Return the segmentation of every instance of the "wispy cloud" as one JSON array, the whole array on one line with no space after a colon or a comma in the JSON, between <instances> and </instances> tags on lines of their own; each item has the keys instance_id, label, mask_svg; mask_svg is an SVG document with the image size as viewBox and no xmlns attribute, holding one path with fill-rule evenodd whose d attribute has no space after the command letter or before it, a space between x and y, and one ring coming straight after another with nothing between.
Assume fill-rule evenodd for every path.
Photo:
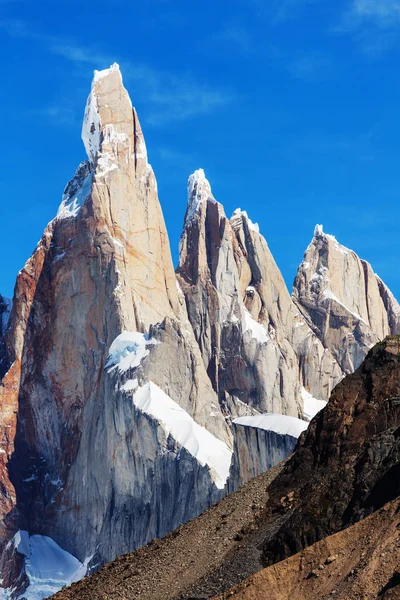
<instances>
[{"instance_id":1,"label":"wispy cloud","mask_svg":"<svg viewBox=\"0 0 400 600\"><path fill-rule=\"evenodd\" d=\"M297 57L287 65L289 72L298 79L308 82L319 81L327 76L328 73L331 76L330 70L332 65L329 57L319 54L310 54Z\"/></svg>"},{"instance_id":2,"label":"wispy cloud","mask_svg":"<svg viewBox=\"0 0 400 600\"><path fill-rule=\"evenodd\" d=\"M318 157L328 157L332 160L351 164L357 162L370 162L375 160L375 154L374 135L379 126L373 126L369 130L357 135L338 134L319 132L311 132L304 136L295 137L288 146L286 150L292 157L296 157L300 162L313 156Z\"/></svg>"},{"instance_id":3,"label":"wispy cloud","mask_svg":"<svg viewBox=\"0 0 400 600\"><path fill-rule=\"evenodd\" d=\"M246 28L241 25L235 24L231 24L226 26L221 30L215 33L211 38L211 42L231 47L234 46L237 50L243 54L251 54L254 50L252 36Z\"/></svg>"},{"instance_id":4,"label":"wispy cloud","mask_svg":"<svg viewBox=\"0 0 400 600\"><path fill-rule=\"evenodd\" d=\"M348 8L342 16L341 23L333 30L338 33L351 35L362 51L371 57L377 58L392 48L398 43L399 37L398 35L400 26L400 0L352 0Z\"/></svg>"},{"instance_id":5,"label":"wispy cloud","mask_svg":"<svg viewBox=\"0 0 400 600\"><path fill-rule=\"evenodd\" d=\"M29 118L33 117L42 118L50 122L54 125L70 126L72 124L77 124L78 120L76 112L73 108L60 105L53 105L44 107L31 109L24 112Z\"/></svg>"},{"instance_id":6,"label":"wispy cloud","mask_svg":"<svg viewBox=\"0 0 400 600\"><path fill-rule=\"evenodd\" d=\"M255 4L267 6L274 22L278 23L292 19L296 17L300 11L310 5L315 4L322 0L273 0L269 3L265 3L265 0L252 0Z\"/></svg>"},{"instance_id":7,"label":"wispy cloud","mask_svg":"<svg viewBox=\"0 0 400 600\"><path fill-rule=\"evenodd\" d=\"M143 101L144 109L144 121L154 126L159 126L178 121L182 121L210 113L232 102L236 95L232 91L212 86L195 78L191 74L183 73L179 74L155 68L149 65L135 63L125 60L120 61L124 78L132 87L135 91L135 97ZM28 24L22 21L10 21L0 20L0 28L12 37L29 39L42 45L50 52L78 66L91 66L98 69L106 68L115 61L116 57L108 55L94 48L90 48L84 45L31 30Z\"/></svg>"},{"instance_id":8,"label":"wispy cloud","mask_svg":"<svg viewBox=\"0 0 400 600\"><path fill-rule=\"evenodd\" d=\"M49 48L51 52L73 62L91 64L102 64L107 63L108 58L94 50L90 50L89 48L68 44L61 44L58 42L50 44Z\"/></svg>"},{"instance_id":9,"label":"wispy cloud","mask_svg":"<svg viewBox=\"0 0 400 600\"><path fill-rule=\"evenodd\" d=\"M400 0L353 0L352 6L347 14L347 18L351 21L369 20L382 26L386 27L395 25L400 25Z\"/></svg>"}]
</instances>

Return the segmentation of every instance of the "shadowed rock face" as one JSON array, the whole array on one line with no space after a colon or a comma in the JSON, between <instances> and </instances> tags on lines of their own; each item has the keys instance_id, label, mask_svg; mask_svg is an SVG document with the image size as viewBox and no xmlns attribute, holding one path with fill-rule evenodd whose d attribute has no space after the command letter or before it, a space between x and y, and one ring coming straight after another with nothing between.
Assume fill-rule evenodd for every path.
<instances>
[{"instance_id":1,"label":"shadowed rock face","mask_svg":"<svg viewBox=\"0 0 400 600\"><path fill-rule=\"evenodd\" d=\"M324 233L321 226L316 226L314 237L307 249L294 282L293 300L325 347L329 349L339 364L344 374L352 373L361 363L370 348L378 341L390 334L400 334L400 306L383 282L373 271L370 264L360 258L352 251L339 244L333 236Z\"/></svg>"},{"instance_id":2,"label":"shadowed rock face","mask_svg":"<svg viewBox=\"0 0 400 600\"><path fill-rule=\"evenodd\" d=\"M362 518L399 495L400 417L400 337L387 337L384 342L377 344L354 374L350 375L336 387L326 408L315 417L294 455L281 475L273 484L271 494L278 510L280 498L290 492L294 492L294 505L284 518L284 523L273 537L267 537L264 546L264 563L268 564L276 562Z\"/></svg>"}]
</instances>

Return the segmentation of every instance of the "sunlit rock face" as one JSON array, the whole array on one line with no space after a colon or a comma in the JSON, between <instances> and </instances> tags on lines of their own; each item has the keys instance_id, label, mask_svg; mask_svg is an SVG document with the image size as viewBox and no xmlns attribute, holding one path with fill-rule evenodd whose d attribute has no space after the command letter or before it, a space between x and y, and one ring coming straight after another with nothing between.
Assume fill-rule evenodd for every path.
<instances>
[{"instance_id":1,"label":"sunlit rock face","mask_svg":"<svg viewBox=\"0 0 400 600\"><path fill-rule=\"evenodd\" d=\"M294 282L293 297L295 303L326 349L331 352L345 374L352 373L360 364L371 347L377 342L389 334L397 334L400 330L400 306L384 283L374 272L370 264L357 256L354 252L340 244L333 236L324 233L322 226L317 225L311 242L306 251Z\"/></svg>"},{"instance_id":2,"label":"sunlit rock face","mask_svg":"<svg viewBox=\"0 0 400 600\"><path fill-rule=\"evenodd\" d=\"M18 275L12 302L0 297L0 580L10 590L19 581L14 597L31 587L29 547L50 548L71 567L64 581L166 533L201 512L230 491L290 455L301 429L324 405L336 383L360 361L370 343L398 327L398 304L369 266L318 229L298 273L292 298L259 227L239 208L228 220L201 168L190 177L178 268L175 274L166 228L139 120L124 86L118 66L96 73L85 110L82 136L87 155L66 187L56 216L47 226L35 250Z\"/></svg>"},{"instance_id":3,"label":"sunlit rock face","mask_svg":"<svg viewBox=\"0 0 400 600\"><path fill-rule=\"evenodd\" d=\"M6 371L0 390L2 441L0 457L0 510L4 518L2 534L6 542L17 528L48 536L82 562L92 556L91 564L102 562L159 536L200 512L221 497L230 465L232 436L206 371L188 319L184 300L177 286L166 229L158 198L155 177L147 159L146 148L138 118L122 82L118 66L95 74L85 113L82 135L88 155L66 188L57 216L49 223L38 246L18 276L6 340ZM157 413L145 410L156 389L178 407L185 431L196 430L186 447ZM129 344L114 365L109 363L112 344L125 332L132 332L156 343ZM205 443L213 447L219 469L196 450L199 426L209 437ZM131 380L138 381L138 389L151 384L147 402L136 404L136 388L123 387ZM119 363L129 357L127 369Z\"/></svg>"},{"instance_id":4,"label":"sunlit rock face","mask_svg":"<svg viewBox=\"0 0 400 600\"><path fill-rule=\"evenodd\" d=\"M251 413L249 408L257 412L273 412L296 416L302 415L303 409L301 390L303 385L317 397L327 399L332 388L342 378L342 372L330 353L321 343L292 301L282 276L257 225L252 222L245 211L236 210L229 221L223 208L214 197L203 170L198 170L188 180L188 205L181 238L180 255L177 277L186 300L189 318L199 345L207 372L219 397L220 403L231 418Z\"/></svg>"}]
</instances>

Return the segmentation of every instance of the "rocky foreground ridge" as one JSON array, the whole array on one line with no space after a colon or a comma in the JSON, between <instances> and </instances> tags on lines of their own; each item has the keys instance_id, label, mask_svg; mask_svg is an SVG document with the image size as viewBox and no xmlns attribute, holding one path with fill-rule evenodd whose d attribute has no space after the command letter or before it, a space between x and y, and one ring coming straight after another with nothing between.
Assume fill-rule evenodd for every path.
<instances>
[{"instance_id":1,"label":"rocky foreground ridge","mask_svg":"<svg viewBox=\"0 0 400 600\"><path fill-rule=\"evenodd\" d=\"M115 599L142 598L146 600L164 600L213 597L250 599L263 597L265 592L280 600L294 597L315 600L338 594L338 598L398 598L400 593L399 560L400 535L399 488L400 368L400 337L390 337L374 347L354 374L346 377L336 388L326 408L316 416L290 459L250 482L204 514L167 536L134 553L121 557L94 575L55 596L60 600ZM182 577L175 578L178 570Z\"/></svg>"},{"instance_id":2,"label":"rocky foreground ridge","mask_svg":"<svg viewBox=\"0 0 400 600\"><path fill-rule=\"evenodd\" d=\"M291 297L264 238L245 212L237 209L229 220L201 169L190 176L178 267L174 272L168 237L141 127L116 64L107 70L96 72L85 110L82 137L88 155L66 188L56 217L48 224L36 249L18 275L12 303L0 297L0 561L2 585L12 600L32 593L34 547L61 557L69 564L68 577L53 580L50 574L45 589L34 592L44 597L67 582L174 529L290 454L308 421L324 406L336 384L359 365L371 346L389 333L398 333L400 306L368 264L317 227L297 276Z\"/></svg>"}]
</instances>

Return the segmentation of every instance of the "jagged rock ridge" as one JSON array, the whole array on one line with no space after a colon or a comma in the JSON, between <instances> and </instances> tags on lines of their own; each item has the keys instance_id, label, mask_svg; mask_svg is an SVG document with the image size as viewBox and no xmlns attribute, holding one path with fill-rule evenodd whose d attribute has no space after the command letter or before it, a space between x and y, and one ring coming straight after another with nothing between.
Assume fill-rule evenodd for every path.
<instances>
[{"instance_id":1,"label":"jagged rock ridge","mask_svg":"<svg viewBox=\"0 0 400 600\"><path fill-rule=\"evenodd\" d=\"M175 277L163 214L138 117L124 88L118 66L96 72L86 107L82 135L88 156L66 188L56 218L49 223L35 251L18 276L13 304L0 354L4 375L0 388L1 447L0 458L0 548L6 549L1 558L3 585L9 587L19 574L19 594L29 582L20 570L21 557L14 533L20 530L51 538L85 565L97 565L167 532L219 500L225 493L287 456L298 438L274 424L265 429L258 427L261 412L274 411L304 427L295 417L306 416L305 398L325 399L344 373L340 353L333 342L329 345L304 310L292 300L266 242L246 213L238 209L229 221L201 169L189 178L188 205L182 236L179 266ZM388 290L382 293L390 324L396 317L396 303ZM248 419L244 428L239 417Z\"/></svg>"},{"instance_id":2,"label":"jagged rock ridge","mask_svg":"<svg viewBox=\"0 0 400 600\"><path fill-rule=\"evenodd\" d=\"M378 341L390 334L397 335L400 331L400 306L382 280L374 273L370 264L360 258L352 251L338 243L332 235L325 234L321 225L317 225L311 242L306 251L294 282L293 297L295 303L325 347L329 349L339 364L344 374L352 373L361 363L370 348Z\"/></svg>"},{"instance_id":3,"label":"jagged rock ridge","mask_svg":"<svg viewBox=\"0 0 400 600\"><path fill-rule=\"evenodd\" d=\"M302 386L318 398L327 399L333 387L342 378L342 372L329 350L322 345L292 301L282 276L263 237L244 211L237 210L229 221L221 204L216 201L203 171L199 169L188 180L188 206L181 238L180 255L177 277L185 297L190 321L200 348L205 366L222 405L230 416L236 417L248 413L248 406L258 412L273 412L296 416L303 414Z\"/></svg>"}]
</instances>

